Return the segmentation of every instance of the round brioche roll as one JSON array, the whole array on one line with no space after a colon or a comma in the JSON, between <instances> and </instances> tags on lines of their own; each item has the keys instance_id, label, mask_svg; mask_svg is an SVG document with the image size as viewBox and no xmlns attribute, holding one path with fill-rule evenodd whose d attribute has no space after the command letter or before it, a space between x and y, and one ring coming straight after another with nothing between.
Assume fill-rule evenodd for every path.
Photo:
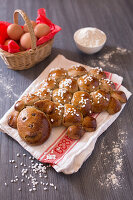
<instances>
[{"instance_id":1,"label":"round brioche roll","mask_svg":"<svg viewBox=\"0 0 133 200\"><path fill-rule=\"evenodd\" d=\"M90 116L86 116L83 120L82 127L83 125L84 130L88 132L92 132L96 130L97 125L96 120L94 117Z\"/></svg>"},{"instance_id":2,"label":"round brioche roll","mask_svg":"<svg viewBox=\"0 0 133 200\"><path fill-rule=\"evenodd\" d=\"M94 113L98 113L101 112L106 111L109 104L110 96L110 94L102 90L97 90L97 91L90 93L92 100L92 110Z\"/></svg>"},{"instance_id":3,"label":"round brioche roll","mask_svg":"<svg viewBox=\"0 0 133 200\"><path fill-rule=\"evenodd\" d=\"M85 131L82 126L79 126L73 125L69 127L68 128L66 133L68 137L75 140L79 139L84 135Z\"/></svg>"},{"instance_id":4,"label":"round brioche roll","mask_svg":"<svg viewBox=\"0 0 133 200\"><path fill-rule=\"evenodd\" d=\"M63 125L67 127L73 125L78 125L82 124L83 119L83 115L82 114L77 108L70 104L65 104L64 107L63 123Z\"/></svg>"},{"instance_id":5,"label":"round brioche roll","mask_svg":"<svg viewBox=\"0 0 133 200\"><path fill-rule=\"evenodd\" d=\"M111 80L107 79L101 79L99 83L99 88L107 92L109 92L115 90L115 85Z\"/></svg>"},{"instance_id":6,"label":"round brioche roll","mask_svg":"<svg viewBox=\"0 0 133 200\"><path fill-rule=\"evenodd\" d=\"M52 99L55 103L56 102L63 104L63 105L66 104L70 103L72 98L72 93L67 90L68 89L62 88L57 89L53 90L53 94Z\"/></svg>"},{"instance_id":7,"label":"round brioche roll","mask_svg":"<svg viewBox=\"0 0 133 200\"><path fill-rule=\"evenodd\" d=\"M112 91L111 93L111 97L112 97L118 100L122 103L126 103L127 102L127 98L124 92L122 91Z\"/></svg>"},{"instance_id":8,"label":"round brioche roll","mask_svg":"<svg viewBox=\"0 0 133 200\"><path fill-rule=\"evenodd\" d=\"M79 77L85 75L87 73L87 69L86 71L85 67L81 66L74 66L68 69L68 75L71 77Z\"/></svg>"},{"instance_id":9,"label":"round brioche roll","mask_svg":"<svg viewBox=\"0 0 133 200\"><path fill-rule=\"evenodd\" d=\"M91 75L97 78L98 79L106 78L106 74L102 71L102 68L96 68L98 67L94 68L90 70L89 69L88 75Z\"/></svg>"},{"instance_id":10,"label":"round brioche roll","mask_svg":"<svg viewBox=\"0 0 133 200\"><path fill-rule=\"evenodd\" d=\"M73 105L80 110L80 111L84 116L88 115L92 113L91 107L90 94L84 91L78 91L74 93L73 96L72 100L71 101L72 105Z\"/></svg>"},{"instance_id":11,"label":"round brioche roll","mask_svg":"<svg viewBox=\"0 0 133 200\"><path fill-rule=\"evenodd\" d=\"M120 111L121 109L121 104L119 100L112 97L111 96L107 110L107 112L111 115L112 115Z\"/></svg>"},{"instance_id":12,"label":"round brioche roll","mask_svg":"<svg viewBox=\"0 0 133 200\"><path fill-rule=\"evenodd\" d=\"M58 87L58 84L57 83L54 79L48 78L43 81L42 82L39 86L39 88L44 88L52 90Z\"/></svg>"},{"instance_id":13,"label":"round brioche roll","mask_svg":"<svg viewBox=\"0 0 133 200\"><path fill-rule=\"evenodd\" d=\"M60 81L59 86L59 88L64 88L68 90L69 92L73 93L77 91L78 91L78 87L77 80L73 78L65 78L67 79L62 79L64 80Z\"/></svg>"},{"instance_id":14,"label":"round brioche roll","mask_svg":"<svg viewBox=\"0 0 133 200\"><path fill-rule=\"evenodd\" d=\"M50 123L45 114L42 112L33 107L29 107L31 106L24 108L20 113L17 119L17 126L18 132L21 138L27 143L33 145L39 145L45 142L48 138L50 134L51 128Z\"/></svg>"},{"instance_id":15,"label":"round brioche roll","mask_svg":"<svg viewBox=\"0 0 133 200\"><path fill-rule=\"evenodd\" d=\"M58 83L63 79L67 77L68 75L67 71L65 69L61 68L57 68L55 69L53 68L50 73L49 72L48 78L50 78L54 80Z\"/></svg>"},{"instance_id":16,"label":"round brioche roll","mask_svg":"<svg viewBox=\"0 0 133 200\"><path fill-rule=\"evenodd\" d=\"M95 91L99 89L99 80L96 78L90 75L87 75L87 74L83 76L79 78L78 78L77 82L78 82L79 89L83 91L90 92L88 93Z\"/></svg>"}]
</instances>

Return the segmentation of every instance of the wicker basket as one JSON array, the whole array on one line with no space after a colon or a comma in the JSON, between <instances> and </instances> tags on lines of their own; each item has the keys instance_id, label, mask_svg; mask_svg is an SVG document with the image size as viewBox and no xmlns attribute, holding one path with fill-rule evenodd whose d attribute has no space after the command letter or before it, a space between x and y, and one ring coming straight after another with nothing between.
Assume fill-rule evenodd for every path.
<instances>
[{"instance_id":1,"label":"wicker basket","mask_svg":"<svg viewBox=\"0 0 133 200\"><path fill-rule=\"evenodd\" d=\"M18 13L21 15L28 27L31 37L32 44L31 45L31 49L26 51L16 53L12 53L14 54L5 51L1 49L0 50L0 54L6 65L7 63L8 67L9 68L15 70L22 70L30 68L37 63L41 61L47 57L51 54L52 45L53 43L53 39L48 41L48 42L38 46L36 46L36 39L33 28L29 19L25 13L24 11L20 10L15 10L14 15L14 23L17 24L18 24Z\"/></svg>"}]
</instances>

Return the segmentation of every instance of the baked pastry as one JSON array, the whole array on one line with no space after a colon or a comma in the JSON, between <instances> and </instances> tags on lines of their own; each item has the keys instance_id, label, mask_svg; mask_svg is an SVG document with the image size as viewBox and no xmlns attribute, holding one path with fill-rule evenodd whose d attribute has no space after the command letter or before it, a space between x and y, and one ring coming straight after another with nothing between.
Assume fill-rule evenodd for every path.
<instances>
[{"instance_id":1,"label":"baked pastry","mask_svg":"<svg viewBox=\"0 0 133 200\"><path fill-rule=\"evenodd\" d=\"M90 116L86 116L83 120L82 127L83 125L84 130L88 132L92 132L96 130L97 125L96 120L94 117Z\"/></svg>"},{"instance_id":2,"label":"baked pastry","mask_svg":"<svg viewBox=\"0 0 133 200\"><path fill-rule=\"evenodd\" d=\"M68 128L66 133L69 138L76 140L80 139L83 135L84 135L85 131L82 126L78 126L74 125L69 127Z\"/></svg>"},{"instance_id":3,"label":"baked pastry","mask_svg":"<svg viewBox=\"0 0 133 200\"><path fill-rule=\"evenodd\" d=\"M112 115L120 111L121 109L121 105L120 101L112 97L111 96L107 110L107 112L111 115Z\"/></svg>"},{"instance_id":4,"label":"baked pastry","mask_svg":"<svg viewBox=\"0 0 133 200\"><path fill-rule=\"evenodd\" d=\"M68 76L73 77L79 77L85 75L87 73L87 69L86 71L85 67L78 65L80 66L74 66L68 69Z\"/></svg>"},{"instance_id":5,"label":"baked pastry","mask_svg":"<svg viewBox=\"0 0 133 200\"><path fill-rule=\"evenodd\" d=\"M68 89L63 88L61 89L57 89L53 90L52 100L55 102L57 102L63 104L67 104L71 102L72 97L72 93L67 90Z\"/></svg>"},{"instance_id":6,"label":"baked pastry","mask_svg":"<svg viewBox=\"0 0 133 200\"><path fill-rule=\"evenodd\" d=\"M52 126L52 127L56 127L61 126L63 117L64 110L64 106L62 104L56 103L55 104L53 111L51 113L47 114L47 116Z\"/></svg>"},{"instance_id":7,"label":"baked pastry","mask_svg":"<svg viewBox=\"0 0 133 200\"><path fill-rule=\"evenodd\" d=\"M106 74L100 69L96 68L92 69L88 72L83 66L74 66L68 69L68 74L65 69L61 68L54 69L49 73L48 78L43 81L36 89L36 91L26 95L20 100L15 103L15 110L9 117L8 122L9 126L13 128L17 128L20 135L23 140L28 143L34 145L42 144L43 142L47 140L50 134L51 127L55 127L63 125L68 128L67 131L67 135L72 139L79 139L83 136L86 131L89 132L95 131L97 126L96 119L91 116L91 114L106 111L110 114L114 114L119 111L120 111L122 103L126 103L127 99L125 93L121 91L116 91L114 83L108 79L106 79Z\"/></svg>"},{"instance_id":8,"label":"baked pastry","mask_svg":"<svg viewBox=\"0 0 133 200\"><path fill-rule=\"evenodd\" d=\"M59 88L64 88L68 90L69 92L73 93L77 91L78 91L78 87L77 80L73 78L65 78L67 79L62 79L64 80L60 81L59 86Z\"/></svg>"},{"instance_id":9,"label":"baked pastry","mask_svg":"<svg viewBox=\"0 0 133 200\"><path fill-rule=\"evenodd\" d=\"M18 111L13 111L15 112L12 112L8 119L8 125L11 127L16 129L17 127L17 120L19 113Z\"/></svg>"},{"instance_id":10,"label":"baked pastry","mask_svg":"<svg viewBox=\"0 0 133 200\"><path fill-rule=\"evenodd\" d=\"M63 116L63 112L64 108L63 105L59 104L60 103L55 103L51 101L46 99L47 100L41 100L37 102L34 103L35 107L45 113L49 120L53 128L54 127L61 126Z\"/></svg>"},{"instance_id":11,"label":"baked pastry","mask_svg":"<svg viewBox=\"0 0 133 200\"><path fill-rule=\"evenodd\" d=\"M96 78L90 75L87 75L87 74L83 76L79 78L78 78L77 82L78 82L79 89L83 91L90 92L91 92L95 91L99 89L99 80Z\"/></svg>"},{"instance_id":12,"label":"baked pastry","mask_svg":"<svg viewBox=\"0 0 133 200\"><path fill-rule=\"evenodd\" d=\"M110 98L110 94L106 92L103 90L97 90L97 91L90 93L92 100L92 110L94 113L98 113L101 112L106 111L107 107L108 107Z\"/></svg>"},{"instance_id":13,"label":"baked pastry","mask_svg":"<svg viewBox=\"0 0 133 200\"><path fill-rule=\"evenodd\" d=\"M68 75L67 71L65 69L61 68L55 68L57 69L52 69L48 76L48 78L50 78L54 80L58 83L63 79L67 77Z\"/></svg>"},{"instance_id":14,"label":"baked pastry","mask_svg":"<svg viewBox=\"0 0 133 200\"><path fill-rule=\"evenodd\" d=\"M44 88L41 88L33 94L36 96L41 100L47 99L51 100L52 96L52 90ZM34 102L36 102L35 100ZM32 105L33 105L33 104L32 103Z\"/></svg>"},{"instance_id":15,"label":"baked pastry","mask_svg":"<svg viewBox=\"0 0 133 200\"><path fill-rule=\"evenodd\" d=\"M76 108L72 105L70 104L65 104L64 107L63 123L64 126L68 127L72 125L78 125L82 124L83 118L83 116L81 112Z\"/></svg>"},{"instance_id":16,"label":"baked pastry","mask_svg":"<svg viewBox=\"0 0 133 200\"><path fill-rule=\"evenodd\" d=\"M111 97L112 97L118 100L122 103L126 103L127 102L127 98L124 92L122 91L112 91L111 93Z\"/></svg>"},{"instance_id":17,"label":"baked pastry","mask_svg":"<svg viewBox=\"0 0 133 200\"><path fill-rule=\"evenodd\" d=\"M34 93L29 94L25 96L20 100L15 103L15 110L20 112L20 111L26 107L27 106L31 106L37 101L41 99L47 99L51 100L51 94L52 96L51 90L43 88L40 89Z\"/></svg>"},{"instance_id":18,"label":"baked pastry","mask_svg":"<svg viewBox=\"0 0 133 200\"><path fill-rule=\"evenodd\" d=\"M92 113L91 107L90 94L84 91L78 91L74 93L73 96L72 100L71 101L72 105L73 105L80 110L80 111L84 116L89 115Z\"/></svg>"},{"instance_id":19,"label":"baked pastry","mask_svg":"<svg viewBox=\"0 0 133 200\"><path fill-rule=\"evenodd\" d=\"M111 80L107 79L101 79L99 83L100 90L101 89L105 91L108 92L115 90L115 85Z\"/></svg>"},{"instance_id":20,"label":"baked pastry","mask_svg":"<svg viewBox=\"0 0 133 200\"><path fill-rule=\"evenodd\" d=\"M106 74L103 72L102 68L95 67L97 68L91 68L93 69L89 70L88 75L91 75L97 78L98 79L106 78Z\"/></svg>"},{"instance_id":21,"label":"baked pastry","mask_svg":"<svg viewBox=\"0 0 133 200\"><path fill-rule=\"evenodd\" d=\"M54 79L48 78L43 81L42 82L39 86L39 88L44 88L52 90L58 87L58 84L57 83Z\"/></svg>"},{"instance_id":22,"label":"baked pastry","mask_svg":"<svg viewBox=\"0 0 133 200\"><path fill-rule=\"evenodd\" d=\"M47 99L43 100L40 100L34 103L35 108L36 108L43 112L47 114L50 114L53 110L55 106L55 103Z\"/></svg>"},{"instance_id":23,"label":"baked pastry","mask_svg":"<svg viewBox=\"0 0 133 200\"><path fill-rule=\"evenodd\" d=\"M35 102L39 100L39 97L36 95L32 93L30 94L29 94L25 96L23 96L21 100L17 101L15 104L15 110L20 112L20 111L26 107L27 106L33 105L34 103Z\"/></svg>"},{"instance_id":24,"label":"baked pastry","mask_svg":"<svg viewBox=\"0 0 133 200\"><path fill-rule=\"evenodd\" d=\"M17 120L17 128L20 136L25 142L29 144L36 145L44 143L45 140L47 140L50 134L51 128L50 123L45 114L42 112L33 107L25 107L20 113Z\"/></svg>"}]
</instances>

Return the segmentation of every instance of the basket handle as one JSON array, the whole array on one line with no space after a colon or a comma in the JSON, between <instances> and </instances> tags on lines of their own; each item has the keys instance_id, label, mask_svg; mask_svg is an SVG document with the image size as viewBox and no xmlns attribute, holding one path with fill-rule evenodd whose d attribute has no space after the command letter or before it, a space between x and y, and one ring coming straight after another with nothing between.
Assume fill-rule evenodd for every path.
<instances>
[{"instance_id":1,"label":"basket handle","mask_svg":"<svg viewBox=\"0 0 133 200\"><path fill-rule=\"evenodd\" d=\"M14 17L13 15L14 21L15 22L13 23L18 24L18 13L21 15L27 26L28 27L31 38L31 49L34 50L36 49L36 39L32 25L28 17L24 11L19 9L18 9L14 11Z\"/></svg>"}]
</instances>

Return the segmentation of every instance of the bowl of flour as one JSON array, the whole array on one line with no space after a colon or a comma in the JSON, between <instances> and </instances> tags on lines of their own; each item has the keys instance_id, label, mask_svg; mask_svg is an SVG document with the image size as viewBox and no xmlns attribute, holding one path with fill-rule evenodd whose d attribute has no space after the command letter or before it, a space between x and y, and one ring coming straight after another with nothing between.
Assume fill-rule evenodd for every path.
<instances>
[{"instance_id":1,"label":"bowl of flour","mask_svg":"<svg viewBox=\"0 0 133 200\"><path fill-rule=\"evenodd\" d=\"M84 27L86 28L82 28L78 30L74 33L74 40L76 45L78 49L87 54L93 54L101 50L106 42L107 38L105 33L99 29L91 27Z\"/></svg>"}]
</instances>

